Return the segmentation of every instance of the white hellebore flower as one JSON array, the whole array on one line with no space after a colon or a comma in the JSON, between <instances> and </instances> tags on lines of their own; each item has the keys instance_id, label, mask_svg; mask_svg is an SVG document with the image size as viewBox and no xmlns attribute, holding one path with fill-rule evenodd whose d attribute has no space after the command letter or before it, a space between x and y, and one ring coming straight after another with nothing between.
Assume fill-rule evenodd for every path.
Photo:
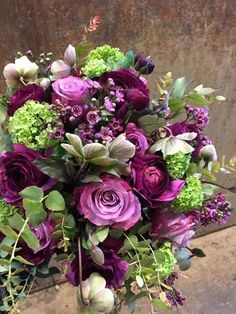
<instances>
[{"instance_id":1,"label":"white hellebore flower","mask_svg":"<svg viewBox=\"0 0 236 314\"><path fill-rule=\"evenodd\" d=\"M111 312L113 308L114 304L114 297L113 293L111 289L106 288L106 281L100 274L96 273L92 273L87 280L82 282L82 287L83 299L86 304L84 304L82 300L80 291L80 287L78 287L77 299L79 308L79 314L87 314L96 312L97 313L104 313L106 314Z\"/></svg>"},{"instance_id":2,"label":"white hellebore flower","mask_svg":"<svg viewBox=\"0 0 236 314\"><path fill-rule=\"evenodd\" d=\"M19 83L23 81L26 83L30 82L32 80L36 77L36 74L38 69L38 65L35 63L30 61L26 56L22 56L22 57L16 59L14 63L10 63L5 66L3 72L4 78L5 76L6 83L8 87L12 88L16 87Z\"/></svg>"},{"instance_id":3,"label":"white hellebore flower","mask_svg":"<svg viewBox=\"0 0 236 314\"><path fill-rule=\"evenodd\" d=\"M192 132L188 132L190 133L183 133L176 136L171 135L171 136L164 138L163 138L159 140L149 148L150 153L154 153L161 150L164 156L170 155L173 155L179 152L183 153L184 154L188 154L194 151L194 148L185 141L191 141L196 138L197 134L198 133Z\"/></svg>"},{"instance_id":4,"label":"white hellebore flower","mask_svg":"<svg viewBox=\"0 0 236 314\"><path fill-rule=\"evenodd\" d=\"M215 147L213 144L209 144L207 145L202 148L201 149L199 154L200 158L201 158L206 161L208 162L213 161L217 161L217 155Z\"/></svg>"},{"instance_id":5,"label":"white hellebore flower","mask_svg":"<svg viewBox=\"0 0 236 314\"><path fill-rule=\"evenodd\" d=\"M66 50L64 54L64 60L57 60L53 62L51 66L51 70L53 77L55 80L67 77L71 72L72 67L75 65L76 61L76 54L75 47L71 45L69 45Z\"/></svg>"}]
</instances>

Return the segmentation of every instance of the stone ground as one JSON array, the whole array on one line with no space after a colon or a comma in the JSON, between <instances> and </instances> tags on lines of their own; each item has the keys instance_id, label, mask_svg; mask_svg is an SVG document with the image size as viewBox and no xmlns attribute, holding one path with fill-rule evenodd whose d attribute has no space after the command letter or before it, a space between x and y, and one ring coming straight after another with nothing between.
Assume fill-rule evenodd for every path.
<instances>
[{"instance_id":1,"label":"stone ground","mask_svg":"<svg viewBox=\"0 0 236 314\"><path fill-rule=\"evenodd\" d=\"M186 306L167 312L172 314L176 313L183 314L236 314L236 226L195 239L192 243L192 247L197 247L203 249L207 256L203 258L194 258L191 269L183 273L178 282L178 287L186 297ZM55 287L30 295L26 301L22 305L21 310L21 314L77 314L76 306L75 289L68 284L64 284L60 286L60 290L56 291ZM142 300L138 305L136 314L148 314L149 310L148 301ZM127 314L129 313L125 307L120 314ZM162 314L162 310L158 313Z\"/></svg>"}]
</instances>

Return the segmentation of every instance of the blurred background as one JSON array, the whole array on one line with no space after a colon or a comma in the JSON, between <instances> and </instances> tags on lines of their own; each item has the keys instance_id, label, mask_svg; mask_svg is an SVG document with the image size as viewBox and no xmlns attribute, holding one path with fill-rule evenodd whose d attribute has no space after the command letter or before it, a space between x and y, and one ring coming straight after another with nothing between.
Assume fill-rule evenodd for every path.
<instances>
[{"instance_id":1,"label":"blurred background","mask_svg":"<svg viewBox=\"0 0 236 314\"><path fill-rule=\"evenodd\" d=\"M228 161L236 152L236 107L235 103L236 91L236 0L111 0L14 0L8 1L0 0L0 69L9 62L13 61L18 51L25 52L30 48L37 57L42 52L52 51L56 58L61 58L68 43L75 44L80 41L85 26L93 16L98 15L102 16L102 21L97 31L92 34L91 38L95 46L107 43L120 48L125 51L132 49L137 53L148 55L156 62L155 72L148 77L151 90L155 91L155 81L170 70L175 78L185 75L188 80L194 80L192 88L201 83L218 90L218 94L226 96L227 100L221 104L215 104L211 106L211 121L208 132L216 146L219 158L225 155ZM236 185L236 178L235 173L230 175L221 175L220 182L227 186ZM1 74L0 91L5 92L5 82ZM236 205L236 198L230 194L231 201ZM230 220L230 224L236 223L236 218Z\"/></svg>"}]
</instances>

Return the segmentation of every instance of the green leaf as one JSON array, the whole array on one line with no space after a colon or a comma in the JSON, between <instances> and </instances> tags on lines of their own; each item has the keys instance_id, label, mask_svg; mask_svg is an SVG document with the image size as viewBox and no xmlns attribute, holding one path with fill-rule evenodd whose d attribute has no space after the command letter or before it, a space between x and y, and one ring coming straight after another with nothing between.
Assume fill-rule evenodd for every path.
<instances>
[{"instance_id":1,"label":"green leaf","mask_svg":"<svg viewBox=\"0 0 236 314\"><path fill-rule=\"evenodd\" d=\"M5 225L0 225L0 232L1 232L7 237L10 239L15 241L16 240L18 236L16 232L9 226Z\"/></svg>"},{"instance_id":2,"label":"green leaf","mask_svg":"<svg viewBox=\"0 0 236 314\"><path fill-rule=\"evenodd\" d=\"M69 214L67 215L66 216L64 221L64 225L66 226L70 226L68 227L74 228L76 226L74 217L72 216L74 215Z\"/></svg>"},{"instance_id":3,"label":"green leaf","mask_svg":"<svg viewBox=\"0 0 236 314\"><path fill-rule=\"evenodd\" d=\"M31 249L38 249L40 246L39 241L35 235L30 229L28 225L27 224L21 236L22 238L27 244ZM10 218L9 219L9 225L14 229L21 231L25 221L24 221L20 215L16 213L15 215Z\"/></svg>"},{"instance_id":4,"label":"green leaf","mask_svg":"<svg viewBox=\"0 0 236 314\"><path fill-rule=\"evenodd\" d=\"M81 180L79 181L83 183L98 182L103 182L102 179L95 175L87 175Z\"/></svg>"},{"instance_id":5,"label":"green leaf","mask_svg":"<svg viewBox=\"0 0 236 314\"><path fill-rule=\"evenodd\" d=\"M45 174L59 182L69 183L70 181L66 172L65 164L65 160L53 158L47 159L41 158L43 159L38 159L33 161L34 164Z\"/></svg>"},{"instance_id":6,"label":"green leaf","mask_svg":"<svg viewBox=\"0 0 236 314\"><path fill-rule=\"evenodd\" d=\"M63 197L60 192L56 191L53 191L49 193L48 196L45 201L45 204L48 209L52 211L61 211L65 210L65 202Z\"/></svg>"},{"instance_id":7,"label":"green leaf","mask_svg":"<svg viewBox=\"0 0 236 314\"><path fill-rule=\"evenodd\" d=\"M159 250L157 250L154 252L155 258L159 264L163 264L165 261L165 255Z\"/></svg>"},{"instance_id":8,"label":"green leaf","mask_svg":"<svg viewBox=\"0 0 236 314\"><path fill-rule=\"evenodd\" d=\"M7 114L7 107L3 105L0 103L0 125L5 121Z\"/></svg>"},{"instance_id":9,"label":"green leaf","mask_svg":"<svg viewBox=\"0 0 236 314\"><path fill-rule=\"evenodd\" d=\"M217 180L215 176L210 172L206 169L205 168L201 170L202 175L203 175L208 179L212 181L216 181Z\"/></svg>"},{"instance_id":10,"label":"green leaf","mask_svg":"<svg viewBox=\"0 0 236 314\"><path fill-rule=\"evenodd\" d=\"M152 223L148 223L144 225L139 229L138 233L140 234L144 234L149 231L150 227L151 227Z\"/></svg>"},{"instance_id":11,"label":"green leaf","mask_svg":"<svg viewBox=\"0 0 236 314\"><path fill-rule=\"evenodd\" d=\"M25 210L26 215L27 219L29 216L29 220L28 221L31 226L36 227L44 221L46 221L45 220L47 216L47 212L44 210L43 205L40 201L36 201L29 199L25 198L24 200L23 198L23 206Z\"/></svg>"},{"instance_id":12,"label":"green leaf","mask_svg":"<svg viewBox=\"0 0 236 314\"><path fill-rule=\"evenodd\" d=\"M0 265L10 265L10 261L6 259L0 259Z\"/></svg>"},{"instance_id":13,"label":"green leaf","mask_svg":"<svg viewBox=\"0 0 236 314\"><path fill-rule=\"evenodd\" d=\"M184 107L185 102L183 101L185 100L180 99L170 98L169 101L169 106L171 110L171 112L176 114L177 113L181 111Z\"/></svg>"},{"instance_id":14,"label":"green leaf","mask_svg":"<svg viewBox=\"0 0 236 314\"><path fill-rule=\"evenodd\" d=\"M42 189L36 186L30 186L28 187L27 187L19 193L22 197L30 200L41 202L41 201L43 198L44 194Z\"/></svg>"},{"instance_id":15,"label":"green leaf","mask_svg":"<svg viewBox=\"0 0 236 314\"><path fill-rule=\"evenodd\" d=\"M193 105L199 105L197 106L204 105L202 106L207 105L208 105L212 103L212 101L207 99L202 95L201 95L196 92L192 92L187 96L186 97L187 102Z\"/></svg>"},{"instance_id":16,"label":"green leaf","mask_svg":"<svg viewBox=\"0 0 236 314\"><path fill-rule=\"evenodd\" d=\"M30 262L21 256L17 255L19 256L15 256L14 259L20 262L20 263L32 266L34 266L34 264Z\"/></svg>"},{"instance_id":17,"label":"green leaf","mask_svg":"<svg viewBox=\"0 0 236 314\"><path fill-rule=\"evenodd\" d=\"M184 93L187 85L185 77L180 77L182 78L179 78L174 82L173 87L171 94L174 97L172 98L181 99L184 95Z\"/></svg>"},{"instance_id":18,"label":"green leaf","mask_svg":"<svg viewBox=\"0 0 236 314\"><path fill-rule=\"evenodd\" d=\"M133 50L131 50L127 52L125 56L125 58L122 62L122 68L128 68L134 65L134 54Z\"/></svg>"},{"instance_id":19,"label":"green leaf","mask_svg":"<svg viewBox=\"0 0 236 314\"><path fill-rule=\"evenodd\" d=\"M123 230L119 229L112 229L109 231L109 235L114 238L117 239L119 239L123 234Z\"/></svg>"},{"instance_id":20,"label":"green leaf","mask_svg":"<svg viewBox=\"0 0 236 314\"><path fill-rule=\"evenodd\" d=\"M169 306L165 303L164 303L159 299L152 299L152 300L151 302L154 307L155 307L166 309L171 307Z\"/></svg>"},{"instance_id":21,"label":"green leaf","mask_svg":"<svg viewBox=\"0 0 236 314\"><path fill-rule=\"evenodd\" d=\"M140 127L141 128L142 128L145 133L145 134L150 135L157 129L165 125L165 120L161 118L160 118L156 115L147 115L143 116L138 119L138 123Z\"/></svg>"},{"instance_id":22,"label":"green leaf","mask_svg":"<svg viewBox=\"0 0 236 314\"><path fill-rule=\"evenodd\" d=\"M93 242L96 246L99 242L103 242L107 237L109 232L109 227L99 227L101 228L96 228L96 229L92 234L92 240L95 242Z\"/></svg>"}]
</instances>

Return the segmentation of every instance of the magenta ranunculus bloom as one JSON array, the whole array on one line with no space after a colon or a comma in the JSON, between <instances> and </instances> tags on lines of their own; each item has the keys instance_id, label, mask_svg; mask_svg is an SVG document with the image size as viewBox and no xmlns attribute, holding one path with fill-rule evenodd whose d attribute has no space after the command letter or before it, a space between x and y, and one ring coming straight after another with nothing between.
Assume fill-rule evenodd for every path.
<instances>
[{"instance_id":1,"label":"magenta ranunculus bloom","mask_svg":"<svg viewBox=\"0 0 236 314\"><path fill-rule=\"evenodd\" d=\"M114 71L106 73L105 73L100 77L99 81L103 84L107 84L109 78L113 80L115 84L116 87L119 87L124 90L125 100L127 104L132 104L134 109L138 110L142 110L146 108L148 105L150 100L149 97L149 90L143 82L135 73L135 72L129 69L121 69Z\"/></svg>"},{"instance_id":2,"label":"magenta ranunculus bloom","mask_svg":"<svg viewBox=\"0 0 236 314\"><path fill-rule=\"evenodd\" d=\"M147 139L142 129L137 128L137 126L133 123L128 123L125 130L126 138L128 140L135 145L136 149L135 155L144 155L145 152L148 148L149 147Z\"/></svg>"},{"instance_id":3,"label":"magenta ranunculus bloom","mask_svg":"<svg viewBox=\"0 0 236 314\"><path fill-rule=\"evenodd\" d=\"M56 181L52 179L48 176L41 172L32 162L32 160L39 159L43 157L37 152L33 150L28 148L21 144L13 144L14 152L9 152L3 151L0 155L0 195L4 200L7 203L17 206L21 206L21 197L18 193L26 187L34 185L46 190L50 188L55 185Z\"/></svg>"},{"instance_id":4,"label":"magenta ranunculus bloom","mask_svg":"<svg viewBox=\"0 0 236 314\"><path fill-rule=\"evenodd\" d=\"M31 231L35 234L39 241L40 246L38 250L33 250L26 245L26 243L21 243L22 250L18 253L21 256L30 262L36 265L39 265L43 263L48 263L50 260L53 254L55 253L57 240L56 239L52 237L52 233L55 231L56 221L52 220L50 216L48 216L47 220L42 223L38 226L34 228L31 228Z\"/></svg>"},{"instance_id":5,"label":"magenta ranunculus bloom","mask_svg":"<svg viewBox=\"0 0 236 314\"><path fill-rule=\"evenodd\" d=\"M91 257L84 252L86 251L82 251L82 272L83 280L85 280L94 272L101 274L105 279L108 287L112 287L116 289L120 287L124 281L125 275L129 267L129 263L119 257L116 253L117 241L120 240L113 239L109 239L109 241L114 243L114 247L107 247L105 242L100 245L100 247L104 254L105 260L104 265L100 266L94 263ZM77 286L79 285L79 276L78 257L76 257L71 264L67 265L67 271L66 278L72 285Z\"/></svg>"},{"instance_id":6,"label":"magenta ranunculus bloom","mask_svg":"<svg viewBox=\"0 0 236 314\"><path fill-rule=\"evenodd\" d=\"M40 85L33 83L34 84L29 84L20 88L10 99L10 103L8 107L8 116L12 116L16 110L23 106L25 102L29 100L33 100L41 102L45 100L45 94L44 90Z\"/></svg>"},{"instance_id":7,"label":"magenta ranunculus bloom","mask_svg":"<svg viewBox=\"0 0 236 314\"><path fill-rule=\"evenodd\" d=\"M193 213L184 214L182 213L176 213L167 209L155 209L151 215L152 226L149 232L151 236L156 237L160 240L168 240L172 242L175 246L182 247L187 246L189 242L193 237L195 233L196 226L200 219Z\"/></svg>"},{"instance_id":8,"label":"magenta ranunculus bloom","mask_svg":"<svg viewBox=\"0 0 236 314\"><path fill-rule=\"evenodd\" d=\"M144 202L148 207L155 208L161 204L165 202L169 202L176 198L179 193L184 185L185 181L183 180L172 180L169 175L164 161L162 157L152 154L147 155L135 157L131 163L132 179L131 178L132 185L137 193L139 194Z\"/></svg>"},{"instance_id":9,"label":"magenta ranunculus bloom","mask_svg":"<svg viewBox=\"0 0 236 314\"><path fill-rule=\"evenodd\" d=\"M53 101L54 103L57 99L58 100L64 105L71 105L69 106L79 105L83 104L85 98L89 96L89 93L92 88L94 88L92 83L91 80L85 80L78 77L70 76L68 76L68 77L56 80L52 85L53 91Z\"/></svg>"},{"instance_id":10,"label":"magenta ranunculus bloom","mask_svg":"<svg viewBox=\"0 0 236 314\"><path fill-rule=\"evenodd\" d=\"M141 217L141 206L138 198L133 193L128 183L118 177L110 175L103 175L101 178L104 182L94 183L89 183L80 188L76 188L74 192L74 200L78 202L77 208L81 214L82 214L92 223L98 226L108 225L117 228L126 230L132 227Z\"/></svg>"}]
</instances>

